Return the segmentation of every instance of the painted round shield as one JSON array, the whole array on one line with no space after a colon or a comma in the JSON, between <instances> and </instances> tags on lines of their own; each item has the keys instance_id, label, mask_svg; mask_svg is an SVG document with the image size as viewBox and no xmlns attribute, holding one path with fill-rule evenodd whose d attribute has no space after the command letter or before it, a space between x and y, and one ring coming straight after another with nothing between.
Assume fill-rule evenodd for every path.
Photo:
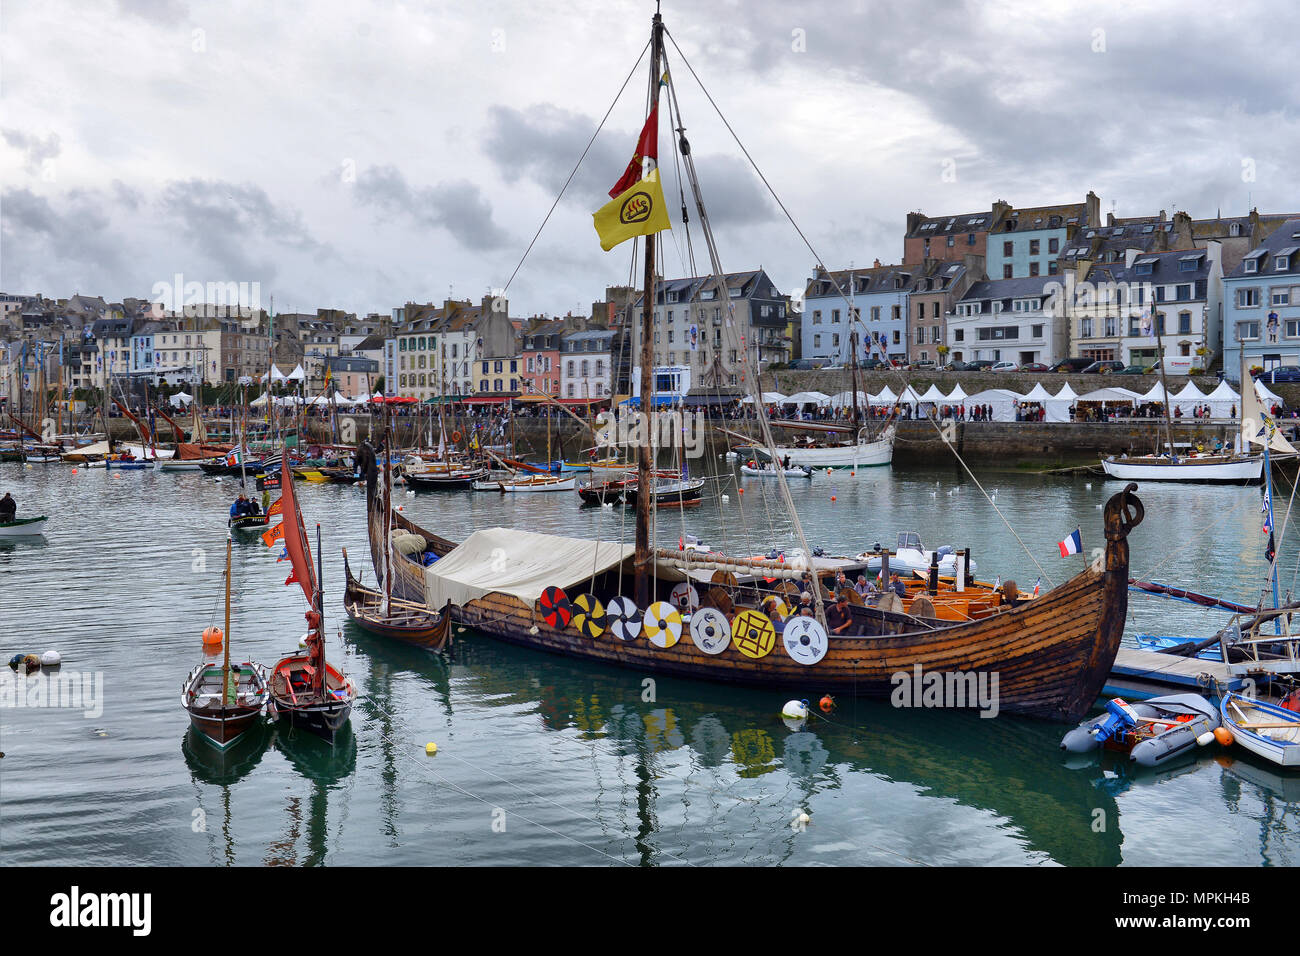
<instances>
[{"instance_id":1,"label":"painted round shield","mask_svg":"<svg viewBox=\"0 0 1300 956\"><path fill-rule=\"evenodd\" d=\"M730 645L731 637L730 626L725 616L715 608L702 608L692 613L690 620L690 634L693 641L698 648L708 654L713 655L721 654Z\"/></svg>"},{"instance_id":2,"label":"painted round shield","mask_svg":"<svg viewBox=\"0 0 1300 956\"><path fill-rule=\"evenodd\" d=\"M585 637L593 639L600 636L607 629L607 615L604 606L593 594L581 594L572 601L573 611L572 624Z\"/></svg>"},{"instance_id":3,"label":"painted round shield","mask_svg":"<svg viewBox=\"0 0 1300 956\"><path fill-rule=\"evenodd\" d=\"M646 610L643 625L647 638L654 646L665 649L674 646L680 639L683 629L683 617L670 603L661 601L652 603Z\"/></svg>"},{"instance_id":4,"label":"painted round shield","mask_svg":"<svg viewBox=\"0 0 1300 956\"><path fill-rule=\"evenodd\" d=\"M633 600L626 597L614 597L606 608L607 625L610 631L620 640L629 642L634 640L640 635L642 628L642 614Z\"/></svg>"},{"instance_id":5,"label":"painted round shield","mask_svg":"<svg viewBox=\"0 0 1300 956\"><path fill-rule=\"evenodd\" d=\"M689 599L689 611L693 611L698 608L700 603L698 591L689 581L683 581L674 586L671 592L670 599L671 604L680 611L685 611L684 602Z\"/></svg>"},{"instance_id":6,"label":"painted round shield","mask_svg":"<svg viewBox=\"0 0 1300 956\"><path fill-rule=\"evenodd\" d=\"M776 635L773 623L766 615L759 611L751 609L747 609L738 613L732 623L732 642L743 655L752 659L761 659L771 652L775 645Z\"/></svg>"},{"instance_id":7,"label":"painted round shield","mask_svg":"<svg viewBox=\"0 0 1300 956\"><path fill-rule=\"evenodd\" d=\"M817 664L825 655L828 648L828 638L825 630L817 619L808 617L796 617L787 622L782 634L783 643L790 657L797 662L804 665Z\"/></svg>"},{"instance_id":8,"label":"painted round shield","mask_svg":"<svg viewBox=\"0 0 1300 956\"><path fill-rule=\"evenodd\" d=\"M563 589L552 586L545 589L538 600L537 605L544 621L550 628L563 628L567 626L572 618L573 610L572 605Z\"/></svg>"}]
</instances>

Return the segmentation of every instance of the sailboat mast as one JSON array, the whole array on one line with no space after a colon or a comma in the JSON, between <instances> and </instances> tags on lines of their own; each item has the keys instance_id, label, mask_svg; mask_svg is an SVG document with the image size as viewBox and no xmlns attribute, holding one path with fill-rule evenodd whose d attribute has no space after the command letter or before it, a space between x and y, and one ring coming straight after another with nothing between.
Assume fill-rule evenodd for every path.
<instances>
[{"instance_id":1,"label":"sailboat mast","mask_svg":"<svg viewBox=\"0 0 1300 956\"><path fill-rule=\"evenodd\" d=\"M223 706L229 706L231 702L228 698L229 675L230 665L230 630L231 608L231 537L228 533L225 576L225 630L223 635L224 639L224 658L222 674L222 696Z\"/></svg>"},{"instance_id":2,"label":"sailboat mast","mask_svg":"<svg viewBox=\"0 0 1300 956\"><path fill-rule=\"evenodd\" d=\"M1171 460L1177 460L1173 441L1170 404L1170 397L1167 384L1162 340L1161 336L1163 319L1160 313L1155 312L1153 307L1152 321L1156 336L1158 361L1162 390L1164 394L1164 410L1169 454Z\"/></svg>"},{"instance_id":3,"label":"sailboat mast","mask_svg":"<svg viewBox=\"0 0 1300 956\"><path fill-rule=\"evenodd\" d=\"M642 429L643 439L638 451L634 570L636 602L643 609L651 603L649 569L652 558L650 530L652 452L651 447L651 430L648 426ZM653 359L652 347L655 281L655 244L653 234L645 237L643 308L641 318L640 353L640 411L644 416L652 399ZM653 18L649 76L650 92L649 115L655 115L659 94L660 63L663 49L663 25L661 16L657 11Z\"/></svg>"}]
</instances>

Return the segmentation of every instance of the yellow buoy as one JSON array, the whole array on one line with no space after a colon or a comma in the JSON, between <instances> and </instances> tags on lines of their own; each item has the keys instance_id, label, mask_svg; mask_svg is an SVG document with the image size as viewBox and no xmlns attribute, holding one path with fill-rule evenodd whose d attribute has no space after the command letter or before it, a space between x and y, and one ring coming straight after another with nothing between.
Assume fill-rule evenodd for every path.
<instances>
[{"instance_id":1,"label":"yellow buoy","mask_svg":"<svg viewBox=\"0 0 1300 956\"><path fill-rule=\"evenodd\" d=\"M426 743L425 751L427 755L432 755L436 754L438 749L437 744L433 742Z\"/></svg>"}]
</instances>

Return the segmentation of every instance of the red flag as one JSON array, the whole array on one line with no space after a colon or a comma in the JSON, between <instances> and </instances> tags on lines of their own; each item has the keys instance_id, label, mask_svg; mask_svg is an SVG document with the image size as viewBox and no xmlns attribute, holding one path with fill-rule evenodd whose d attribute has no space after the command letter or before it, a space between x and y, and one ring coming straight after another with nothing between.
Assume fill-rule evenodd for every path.
<instances>
[{"instance_id":1,"label":"red flag","mask_svg":"<svg viewBox=\"0 0 1300 956\"><path fill-rule=\"evenodd\" d=\"M284 538L284 531L283 522L269 529L261 535L263 542L269 549L276 541Z\"/></svg>"},{"instance_id":2,"label":"red flag","mask_svg":"<svg viewBox=\"0 0 1300 956\"><path fill-rule=\"evenodd\" d=\"M295 572L292 569L285 582L285 586L288 586L298 582Z\"/></svg>"},{"instance_id":3,"label":"red flag","mask_svg":"<svg viewBox=\"0 0 1300 956\"><path fill-rule=\"evenodd\" d=\"M271 504L267 512L268 517L277 516L282 514L282 499L278 499Z\"/></svg>"},{"instance_id":4,"label":"red flag","mask_svg":"<svg viewBox=\"0 0 1300 956\"><path fill-rule=\"evenodd\" d=\"M643 159L648 158L654 160L657 166L657 149L658 109L657 104L652 109L641 132L634 154L621 178L609 192L610 197L617 197L643 178Z\"/></svg>"}]
</instances>

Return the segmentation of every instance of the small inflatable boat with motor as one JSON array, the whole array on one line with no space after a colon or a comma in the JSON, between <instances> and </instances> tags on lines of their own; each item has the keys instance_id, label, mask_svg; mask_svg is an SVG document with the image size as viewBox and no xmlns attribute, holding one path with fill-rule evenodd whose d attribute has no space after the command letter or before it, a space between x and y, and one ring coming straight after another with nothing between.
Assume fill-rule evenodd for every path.
<instances>
[{"instance_id":1,"label":"small inflatable boat with motor","mask_svg":"<svg viewBox=\"0 0 1300 956\"><path fill-rule=\"evenodd\" d=\"M1073 753L1086 753L1103 747L1108 750L1129 753L1130 759L1145 767L1154 767L1168 764L1215 740L1221 721L1218 708L1204 697L1194 694L1179 694L1148 699L1130 704L1119 698L1107 701L1105 714L1087 719L1065 735L1060 744L1062 750Z\"/></svg>"}]
</instances>

